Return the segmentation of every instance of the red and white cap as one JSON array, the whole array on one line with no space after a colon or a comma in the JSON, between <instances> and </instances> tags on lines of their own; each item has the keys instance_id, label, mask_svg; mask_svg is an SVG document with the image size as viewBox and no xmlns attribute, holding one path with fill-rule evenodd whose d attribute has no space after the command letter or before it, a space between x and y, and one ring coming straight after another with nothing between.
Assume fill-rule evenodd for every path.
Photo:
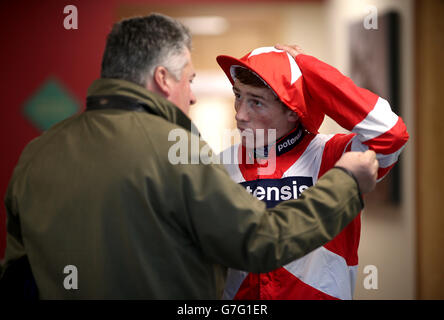
<instances>
[{"instance_id":1,"label":"red and white cap","mask_svg":"<svg viewBox=\"0 0 444 320\"><path fill-rule=\"evenodd\" d=\"M290 109L297 113L306 130L316 134L324 118L324 113L314 106L308 107L308 102L304 97L308 95L303 93L305 90L301 71L294 58L289 55L286 51L276 49L275 47L262 47L253 50L239 59L230 56L222 55L215 58L233 85L235 80L234 71L236 67L243 67L252 71L262 79L276 94L283 103Z\"/></svg>"}]
</instances>

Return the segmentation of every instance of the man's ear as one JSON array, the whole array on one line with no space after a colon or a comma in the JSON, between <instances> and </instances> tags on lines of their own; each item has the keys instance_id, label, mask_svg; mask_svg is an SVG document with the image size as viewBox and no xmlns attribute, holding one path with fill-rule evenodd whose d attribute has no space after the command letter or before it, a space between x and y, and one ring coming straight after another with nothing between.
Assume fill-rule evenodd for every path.
<instances>
[{"instance_id":1,"label":"man's ear","mask_svg":"<svg viewBox=\"0 0 444 320\"><path fill-rule=\"evenodd\" d=\"M153 83L155 87L156 88L150 88L155 90L152 91L157 91L162 94L166 97L169 97L171 93L171 76L169 72L165 67L161 66L157 66L154 72L153 77Z\"/></svg>"},{"instance_id":2,"label":"man's ear","mask_svg":"<svg viewBox=\"0 0 444 320\"><path fill-rule=\"evenodd\" d=\"M299 121L299 117L297 113L291 110L286 111L288 112L287 114L287 118L289 122L297 122Z\"/></svg>"}]
</instances>

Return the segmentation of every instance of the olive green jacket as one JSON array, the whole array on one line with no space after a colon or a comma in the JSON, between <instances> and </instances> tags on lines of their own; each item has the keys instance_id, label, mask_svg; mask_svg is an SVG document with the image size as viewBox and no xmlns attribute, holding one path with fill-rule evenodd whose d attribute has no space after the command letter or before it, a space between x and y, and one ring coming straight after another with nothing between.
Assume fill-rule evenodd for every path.
<instances>
[{"instance_id":1,"label":"olive green jacket","mask_svg":"<svg viewBox=\"0 0 444 320\"><path fill-rule=\"evenodd\" d=\"M89 89L88 96L118 95L136 99L148 105L147 111L111 109L85 111L56 125L31 142L24 150L14 171L6 196L8 234L4 269L8 270L18 258L27 256L41 298L158 299L218 299L222 295L227 267L256 272L267 272L301 257L332 239L361 211L362 205L355 180L342 170L334 169L323 176L315 186L305 191L300 200L287 201L267 211L264 203L256 199L231 179L221 164L172 164L168 159L169 150L179 142L168 136L173 129L183 129L191 145L190 120L173 104L135 84L116 79L98 79ZM188 162L197 152L192 148L187 155Z\"/></svg>"}]
</instances>

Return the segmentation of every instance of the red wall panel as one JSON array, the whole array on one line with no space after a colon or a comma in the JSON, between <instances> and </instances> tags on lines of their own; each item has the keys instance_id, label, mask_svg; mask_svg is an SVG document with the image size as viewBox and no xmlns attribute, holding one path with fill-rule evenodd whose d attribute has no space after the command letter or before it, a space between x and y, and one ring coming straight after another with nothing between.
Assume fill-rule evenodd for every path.
<instances>
[{"instance_id":1,"label":"red wall panel","mask_svg":"<svg viewBox=\"0 0 444 320\"><path fill-rule=\"evenodd\" d=\"M1 152L0 181L0 259L4 254L4 249L6 244L5 209L3 202L5 192L14 167L18 160L20 154L26 144L41 133L23 114L23 105L47 79L55 77L82 106L89 84L99 76L101 58L107 34L113 21L114 1L18 1L0 2L0 37L2 45L0 52L1 69L0 122L0 148ZM68 3L78 7L78 30L66 30L63 26L64 15L63 10Z\"/></svg>"}]
</instances>

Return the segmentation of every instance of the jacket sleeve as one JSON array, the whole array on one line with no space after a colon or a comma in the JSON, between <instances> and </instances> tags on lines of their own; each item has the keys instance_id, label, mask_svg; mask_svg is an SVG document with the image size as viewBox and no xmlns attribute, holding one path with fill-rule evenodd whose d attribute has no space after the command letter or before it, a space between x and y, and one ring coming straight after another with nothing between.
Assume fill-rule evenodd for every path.
<instances>
[{"instance_id":1,"label":"jacket sleeve","mask_svg":"<svg viewBox=\"0 0 444 320\"><path fill-rule=\"evenodd\" d=\"M6 250L5 255L5 259L3 268L3 272L5 272L9 266L11 264L20 259L26 255L24 248L22 237L20 221L18 214L18 209L12 193L14 183L14 179L11 179L11 181L6 192L5 199L5 204L7 216L6 218L8 232L7 237L8 250Z\"/></svg>"},{"instance_id":2,"label":"jacket sleeve","mask_svg":"<svg viewBox=\"0 0 444 320\"><path fill-rule=\"evenodd\" d=\"M7 214L7 249L5 253L4 265L2 265L0 276L0 299L36 299L38 295L37 289L24 247L23 242L20 221L18 214L18 209L12 193L13 185L13 179L12 179L6 193L5 199L5 203Z\"/></svg>"},{"instance_id":3,"label":"jacket sleeve","mask_svg":"<svg viewBox=\"0 0 444 320\"><path fill-rule=\"evenodd\" d=\"M305 190L301 198L297 200L284 201L275 207L267 210L265 204L252 196L241 186L233 182L222 166L208 165L202 167L191 176L186 177L182 184L185 195L189 218L189 227L195 240L205 255L215 262L225 266L252 272L268 272L301 257L331 240L359 213L363 206L355 180L339 169L332 169L313 187ZM190 165L186 169L193 170Z\"/></svg>"},{"instance_id":4,"label":"jacket sleeve","mask_svg":"<svg viewBox=\"0 0 444 320\"><path fill-rule=\"evenodd\" d=\"M378 180L382 179L395 164L409 137L403 120L392 111L388 102L384 99L365 89L358 87L347 77L343 75L336 69L311 56L301 54L296 57L296 61L301 71L303 80L305 101L309 110L311 105L315 105L344 128L354 133L355 137L351 140L347 150L358 151L375 150L380 167L378 173Z\"/></svg>"}]
</instances>

